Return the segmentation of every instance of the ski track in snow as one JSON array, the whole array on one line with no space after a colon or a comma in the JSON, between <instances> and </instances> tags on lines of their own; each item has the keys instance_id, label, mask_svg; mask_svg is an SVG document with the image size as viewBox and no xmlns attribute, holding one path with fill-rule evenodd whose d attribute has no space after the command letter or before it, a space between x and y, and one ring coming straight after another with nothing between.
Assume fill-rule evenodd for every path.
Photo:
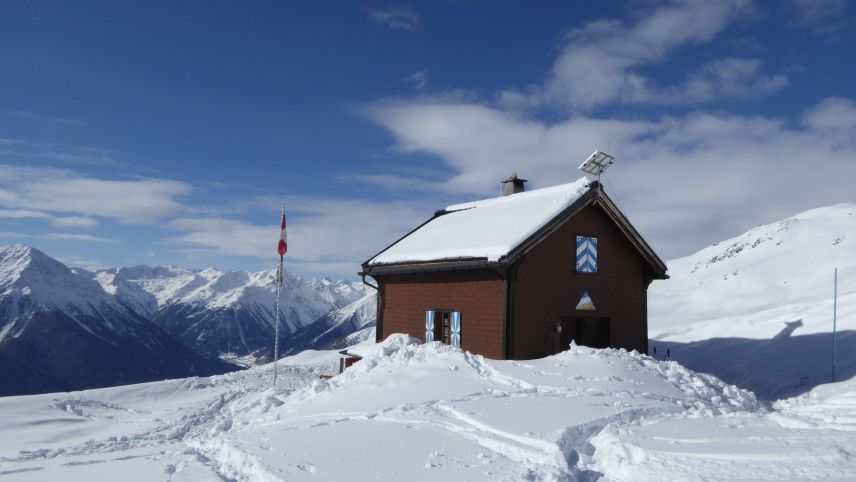
<instances>
[{"instance_id":1,"label":"ski track in snow","mask_svg":"<svg viewBox=\"0 0 856 482\"><path fill-rule=\"evenodd\" d=\"M424 480L440 478L467 480L594 480L603 476L612 480L853 478L856 468L856 382L764 406L753 397L710 376L691 372L679 365L621 351L578 348L547 359L522 362L491 361L436 344L416 345L401 336L381 345L362 345L370 354L344 374L322 382L317 375L331 372L336 352L318 352L320 359L306 363L301 354L282 364L277 391L270 389L271 366L223 375L71 393L0 399L38 410L39 417L25 422L28 430L16 431L26 448L12 454L9 442L0 445L0 480L113 480L120 469L127 480L212 480L243 481L373 479ZM448 387L433 390L424 382L448 373ZM363 460L365 454L388 449L395 457Z\"/></svg>"}]
</instances>

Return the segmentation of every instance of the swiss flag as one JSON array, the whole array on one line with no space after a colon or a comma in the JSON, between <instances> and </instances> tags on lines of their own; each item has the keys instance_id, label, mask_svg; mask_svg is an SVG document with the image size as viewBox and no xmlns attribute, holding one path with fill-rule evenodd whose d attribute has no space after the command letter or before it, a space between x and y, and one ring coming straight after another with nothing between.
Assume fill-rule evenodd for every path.
<instances>
[{"instance_id":1,"label":"swiss flag","mask_svg":"<svg viewBox=\"0 0 856 482\"><path fill-rule=\"evenodd\" d=\"M279 239L277 251L282 258L287 251L287 243L286 222L286 218L285 213L283 208L281 223L281 230L280 241Z\"/></svg>"}]
</instances>

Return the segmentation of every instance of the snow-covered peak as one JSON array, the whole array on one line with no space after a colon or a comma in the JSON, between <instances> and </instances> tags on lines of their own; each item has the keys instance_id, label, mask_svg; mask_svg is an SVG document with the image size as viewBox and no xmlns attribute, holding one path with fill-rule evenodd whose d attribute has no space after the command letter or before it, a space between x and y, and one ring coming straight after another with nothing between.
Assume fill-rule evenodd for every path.
<instances>
[{"instance_id":1,"label":"snow-covered peak","mask_svg":"<svg viewBox=\"0 0 856 482\"><path fill-rule=\"evenodd\" d=\"M5 290L22 277L25 276L25 272L48 273L64 270L68 271L68 268L36 249L26 245L20 244L11 245L0 247L0 289Z\"/></svg>"},{"instance_id":2,"label":"snow-covered peak","mask_svg":"<svg viewBox=\"0 0 856 482\"><path fill-rule=\"evenodd\" d=\"M75 271L37 249L24 245L11 245L0 248L0 307L2 319L0 339L7 334L9 329L23 316L35 310L52 309L61 311L73 318L84 315L102 318L108 314L124 313L125 309L92 278L92 273L81 270Z\"/></svg>"},{"instance_id":3,"label":"snow-covered peak","mask_svg":"<svg viewBox=\"0 0 856 482\"><path fill-rule=\"evenodd\" d=\"M114 289L109 284L118 283L136 287L154 297L157 307L161 307L184 294L210 282L211 272L206 273L207 277L202 275L200 270L193 270L172 266L167 267L138 265L131 267L99 271L98 276L109 281L107 285L102 284L108 292ZM112 279L106 275L112 275Z\"/></svg>"},{"instance_id":4,"label":"snow-covered peak","mask_svg":"<svg viewBox=\"0 0 856 482\"><path fill-rule=\"evenodd\" d=\"M358 300L366 295L368 287L360 281L340 280L334 281L328 277L320 279L314 279L309 282L309 286L321 295L325 299L337 307L343 307L352 303Z\"/></svg>"}]
</instances>

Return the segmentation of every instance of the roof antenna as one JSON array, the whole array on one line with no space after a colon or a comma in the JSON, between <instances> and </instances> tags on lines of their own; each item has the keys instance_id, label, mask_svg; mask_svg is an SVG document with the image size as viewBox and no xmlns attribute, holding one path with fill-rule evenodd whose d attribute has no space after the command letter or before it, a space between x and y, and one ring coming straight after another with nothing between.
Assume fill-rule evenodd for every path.
<instances>
[{"instance_id":1,"label":"roof antenna","mask_svg":"<svg viewBox=\"0 0 856 482\"><path fill-rule=\"evenodd\" d=\"M578 169L588 174L596 176L599 183L601 176L615 161L615 157L599 150L597 150L589 156L587 160L580 165Z\"/></svg>"}]
</instances>

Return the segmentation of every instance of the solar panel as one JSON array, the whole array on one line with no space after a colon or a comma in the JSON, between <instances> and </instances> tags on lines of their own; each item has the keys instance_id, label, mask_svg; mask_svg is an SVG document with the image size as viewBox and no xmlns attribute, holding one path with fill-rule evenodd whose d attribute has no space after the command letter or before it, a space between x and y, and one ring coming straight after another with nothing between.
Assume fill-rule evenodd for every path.
<instances>
[{"instance_id":1,"label":"solar panel","mask_svg":"<svg viewBox=\"0 0 856 482\"><path fill-rule=\"evenodd\" d=\"M598 150L596 150L588 159L579 166L579 170L595 176L599 178L604 171L614 163L615 159L613 156Z\"/></svg>"}]
</instances>

